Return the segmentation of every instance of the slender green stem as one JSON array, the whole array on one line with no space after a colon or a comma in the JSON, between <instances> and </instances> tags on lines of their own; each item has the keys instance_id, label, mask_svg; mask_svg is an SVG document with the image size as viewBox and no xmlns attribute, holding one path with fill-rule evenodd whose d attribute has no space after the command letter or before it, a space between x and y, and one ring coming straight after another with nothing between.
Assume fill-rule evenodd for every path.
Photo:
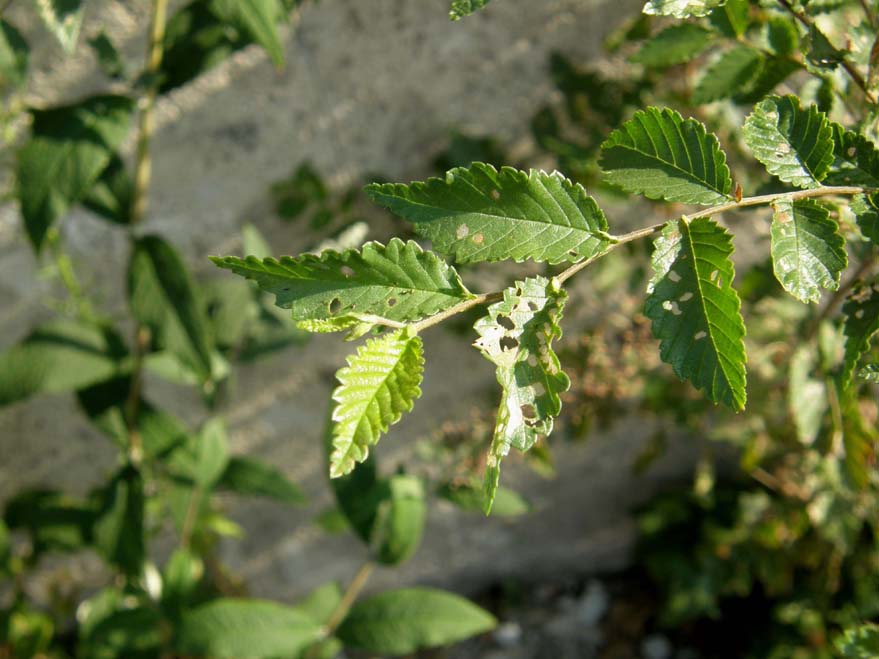
<instances>
[{"instance_id":1,"label":"slender green stem","mask_svg":"<svg viewBox=\"0 0 879 659\"><path fill-rule=\"evenodd\" d=\"M492 303L503 299L503 291L477 295L461 302L450 308L410 325L415 332L419 332L427 328L442 322L448 318L468 310L474 307Z\"/></svg>"},{"instance_id":2,"label":"slender green stem","mask_svg":"<svg viewBox=\"0 0 879 659\"><path fill-rule=\"evenodd\" d=\"M325 629L326 636L331 636L347 614L350 608L364 587L375 568L376 564L371 561L365 561L361 566L350 583L338 605L332 613L326 624Z\"/></svg>"}]
</instances>

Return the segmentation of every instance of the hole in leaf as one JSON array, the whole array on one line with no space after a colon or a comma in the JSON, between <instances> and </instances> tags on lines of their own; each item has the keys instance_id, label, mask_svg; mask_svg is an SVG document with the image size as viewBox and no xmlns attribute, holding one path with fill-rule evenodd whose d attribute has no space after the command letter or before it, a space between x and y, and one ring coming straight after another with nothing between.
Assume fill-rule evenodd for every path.
<instances>
[{"instance_id":1,"label":"hole in leaf","mask_svg":"<svg viewBox=\"0 0 879 659\"><path fill-rule=\"evenodd\" d=\"M532 422L536 421L536 410L534 406L530 404L522 405L520 409L523 416L526 420Z\"/></svg>"},{"instance_id":2,"label":"hole in leaf","mask_svg":"<svg viewBox=\"0 0 879 659\"><path fill-rule=\"evenodd\" d=\"M518 348L519 344L517 340L510 337L502 337L499 342L500 347L504 350L514 350Z\"/></svg>"},{"instance_id":3,"label":"hole in leaf","mask_svg":"<svg viewBox=\"0 0 879 659\"><path fill-rule=\"evenodd\" d=\"M355 273L353 269L350 266L344 265L339 269L344 277L348 278L352 277Z\"/></svg>"},{"instance_id":4,"label":"hole in leaf","mask_svg":"<svg viewBox=\"0 0 879 659\"><path fill-rule=\"evenodd\" d=\"M515 330L515 324L512 319L507 316L498 316L497 319L498 324L508 330Z\"/></svg>"},{"instance_id":5,"label":"hole in leaf","mask_svg":"<svg viewBox=\"0 0 879 659\"><path fill-rule=\"evenodd\" d=\"M330 303L328 308L331 315L335 315L340 311L342 307L342 303L338 298L334 298Z\"/></svg>"},{"instance_id":6,"label":"hole in leaf","mask_svg":"<svg viewBox=\"0 0 879 659\"><path fill-rule=\"evenodd\" d=\"M539 308L537 303L535 301L531 300L532 301L528 301L528 307L529 307L531 311L538 311Z\"/></svg>"},{"instance_id":7,"label":"hole in leaf","mask_svg":"<svg viewBox=\"0 0 879 659\"><path fill-rule=\"evenodd\" d=\"M389 308L395 306L397 302L396 298L392 297L387 300L387 305Z\"/></svg>"}]
</instances>

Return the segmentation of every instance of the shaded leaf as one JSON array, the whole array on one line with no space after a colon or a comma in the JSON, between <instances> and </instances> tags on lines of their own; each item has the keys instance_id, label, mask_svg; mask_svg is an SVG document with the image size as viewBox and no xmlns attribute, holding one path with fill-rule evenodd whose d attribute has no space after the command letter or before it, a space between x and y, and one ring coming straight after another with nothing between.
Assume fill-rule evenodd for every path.
<instances>
[{"instance_id":1,"label":"shaded leaf","mask_svg":"<svg viewBox=\"0 0 879 659\"><path fill-rule=\"evenodd\" d=\"M409 336L406 331L397 331L378 338L368 340L355 354L347 358L348 366L338 370L337 377L340 383L333 393L333 399L337 404L333 412L334 429L332 442L333 450L330 459L330 477L341 476L351 471L357 463L366 459L370 446L377 443L381 434L400 419L403 413L411 410L415 401L421 394L420 386L423 368L422 343L418 336Z\"/></svg>"},{"instance_id":2,"label":"shaded leaf","mask_svg":"<svg viewBox=\"0 0 879 659\"><path fill-rule=\"evenodd\" d=\"M484 512L484 488L475 483L448 483L439 489L438 495L463 510L470 512ZM531 506L520 494L508 488L498 487L495 493L491 514L495 517L518 516L530 512Z\"/></svg>"},{"instance_id":3,"label":"shaded leaf","mask_svg":"<svg viewBox=\"0 0 879 659\"><path fill-rule=\"evenodd\" d=\"M764 63L765 58L758 50L744 45L738 45L721 54L719 58L712 62L706 69L696 84L692 97L693 102L697 104L703 104L732 96L747 86L756 78Z\"/></svg>"},{"instance_id":4,"label":"shaded leaf","mask_svg":"<svg viewBox=\"0 0 879 659\"><path fill-rule=\"evenodd\" d=\"M414 554L421 542L427 511L423 485L418 478L406 475L396 475L384 482L386 494L378 505L370 537L370 543L377 561L385 565L396 565L406 561Z\"/></svg>"},{"instance_id":5,"label":"shaded leaf","mask_svg":"<svg viewBox=\"0 0 879 659\"><path fill-rule=\"evenodd\" d=\"M329 620L341 601L343 596L342 590L338 583L334 582L330 582L316 588L312 591L302 600L295 605L297 609L311 617L316 624L325 625Z\"/></svg>"},{"instance_id":6,"label":"shaded leaf","mask_svg":"<svg viewBox=\"0 0 879 659\"><path fill-rule=\"evenodd\" d=\"M458 20L475 12L487 6L491 0L452 0L451 4L450 15L451 20Z\"/></svg>"},{"instance_id":7,"label":"shaded leaf","mask_svg":"<svg viewBox=\"0 0 879 659\"><path fill-rule=\"evenodd\" d=\"M21 34L14 25L0 17L0 90L20 85L26 80L29 60L29 46Z\"/></svg>"},{"instance_id":8,"label":"shaded leaf","mask_svg":"<svg viewBox=\"0 0 879 659\"><path fill-rule=\"evenodd\" d=\"M283 14L283 9L278 0L213 0L212 6L215 12L227 22L236 25L252 39L263 47L276 67L282 67L284 63L284 50L278 31L278 23Z\"/></svg>"},{"instance_id":9,"label":"shaded leaf","mask_svg":"<svg viewBox=\"0 0 879 659\"><path fill-rule=\"evenodd\" d=\"M641 49L632 56L630 60L651 68L659 68L666 67L687 62L705 50L713 40L712 32L698 25L686 23L668 27L642 45Z\"/></svg>"},{"instance_id":10,"label":"shaded leaf","mask_svg":"<svg viewBox=\"0 0 879 659\"><path fill-rule=\"evenodd\" d=\"M777 16L769 19L766 24L767 34L767 40L770 47L775 54L781 56L786 56L791 54L799 47L799 34L793 18L788 16Z\"/></svg>"},{"instance_id":11,"label":"shaded leaf","mask_svg":"<svg viewBox=\"0 0 879 659\"><path fill-rule=\"evenodd\" d=\"M496 366L496 377L502 388L502 400L498 411L494 434L486 465L484 510L488 515L496 492L501 459L508 453L511 446L523 451L530 449L541 436L548 435L552 430L554 417L561 411L560 394L569 388L570 380L561 369L558 358L552 349L552 342L561 337L560 321L567 294L554 282L539 276L517 283L503 292L504 299L488 307L486 316L478 320L474 326L479 336L474 345Z\"/></svg>"},{"instance_id":12,"label":"shaded leaf","mask_svg":"<svg viewBox=\"0 0 879 659\"><path fill-rule=\"evenodd\" d=\"M749 21L749 12L750 4L749 0L728 0L720 6L713 8L710 13L709 18L712 26L719 30L723 35L735 39L739 38L746 32Z\"/></svg>"},{"instance_id":13,"label":"shaded leaf","mask_svg":"<svg viewBox=\"0 0 879 659\"><path fill-rule=\"evenodd\" d=\"M91 543L94 518L94 509L87 503L51 490L21 491L6 503L4 518L7 527L12 530L20 529L26 531L30 536L34 557L46 551L77 551Z\"/></svg>"},{"instance_id":14,"label":"shaded leaf","mask_svg":"<svg viewBox=\"0 0 879 659\"><path fill-rule=\"evenodd\" d=\"M408 184L371 184L365 189L372 200L414 224L416 233L432 241L434 249L461 262L469 262L530 259L552 263L581 260L602 252L613 240L607 233L607 222L603 213L581 185L573 183L559 174L533 170L527 173L506 166L499 170L483 163L474 163L468 168L453 168L444 177Z\"/></svg>"},{"instance_id":15,"label":"shaded leaf","mask_svg":"<svg viewBox=\"0 0 879 659\"><path fill-rule=\"evenodd\" d=\"M144 526L145 500L143 479L138 470L131 466L126 466L98 493L97 502L98 506L94 526L95 547L100 551L108 562L116 566L125 574L131 577L139 575L142 571L145 555L145 531Z\"/></svg>"},{"instance_id":16,"label":"shaded leaf","mask_svg":"<svg viewBox=\"0 0 879 659\"><path fill-rule=\"evenodd\" d=\"M163 622L160 613L149 605L142 604L132 608L125 607L120 600L118 607L97 619L91 621L87 630L81 630L79 635L78 656L84 659L117 659L121 657L128 659L152 659L160 653L162 638L160 627Z\"/></svg>"},{"instance_id":17,"label":"shaded leaf","mask_svg":"<svg viewBox=\"0 0 879 659\"><path fill-rule=\"evenodd\" d=\"M227 465L217 484L217 488L231 491L238 494L256 496L268 498L287 504L298 505L305 502L305 498L300 489L278 469L272 465L267 464L245 456L233 456L229 460Z\"/></svg>"},{"instance_id":18,"label":"shaded leaf","mask_svg":"<svg viewBox=\"0 0 879 659\"><path fill-rule=\"evenodd\" d=\"M690 380L697 389L702 389L713 402L722 403L737 411L744 408L746 397L745 353L743 339L746 330L740 312L740 300L732 286L735 271L730 256L733 251L731 236L712 219L698 218L689 223L683 220L670 221L656 240L652 263L654 273L649 286L645 314L651 319L654 336L660 340L660 353L662 360L671 365L678 377Z\"/></svg>"},{"instance_id":19,"label":"shaded leaf","mask_svg":"<svg viewBox=\"0 0 879 659\"><path fill-rule=\"evenodd\" d=\"M203 490L210 490L225 473L229 462L228 449L228 442L224 423L218 418L210 418L202 427L200 431L196 436L192 437L179 449L173 453L168 461L168 467L177 474L186 478Z\"/></svg>"},{"instance_id":20,"label":"shaded leaf","mask_svg":"<svg viewBox=\"0 0 879 659\"><path fill-rule=\"evenodd\" d=\"M633 118L614 131L602 145L600 164L607 180L629 192L644 194L647 198L707 205L730 201L731 179L725 156L716 137L706 132L704 125L693 119L684 119L675 110L652 108L634 113Z\"/></svg>"},{"instance_id":21,"label":"shaded leaf","mask_svg":"<svg viewBox=\"0 0 879 659\"><path fill-rule=\"evenodd\" d=\"M126 76L125 64L112 41L103 29L88 41L97 58L103 73L112 79L122 79Z\"/></svg>"},{"instance_id":22,"label":"shaded leaf","mask_svg":"<svg viewBox=\"0 0 879 659\"><path fill-rule=\"evenodd\" d=\"M200 606L184 614L180 623L176 628L174 647L176 651L183 654L222 659L238 659L245 657L256 659L270 659L281 656L294 656L321 636L321 626L308 615L294 608L268 601L249 599L220 598Z\"/></svg>"},{"instance_id":23,"label":"shaded leaf","mask_svg":"<svg viewBox=\"0 0 879 659\"><path fill-rule=\"evenodd\" d=\"M773 204L774 212L770 231L773 266L776 277L786 290L797 299L804 302L819 302L822 288L833 290L838 289L840 274L847 265L847 255L845 249L845 241L836 222L831 219L829 211L813 200L791 201L787 199L780 199Z\"/></svg>"},{"instance_id":24,"label":"shaded leaf","mask_svg":"<svg viewBox=\"0 0 879 659\"><path fill-rule=\"evenodd\" d=\"M191 601L198 587L204 573L204 566L201 558L188 549L184 548L177 548L168 560L163 570L161 600L162 608L173 616L178 617Z\"/></svg>"},{"instance_id":25,"label":"shaded leaf","mask_svg":"<svg viewBox=\"0 0 879 659\"><path fill-rule=\"evenodd\" d=\"M845 659L872 659L879 655L879 626L872 624L863 624L863 625L845 630L844 634L837 639L835 644L837 649Z\"/></svg>"},{"instance_id":26,"label":"shaded leaf","mask_svg":"<svg viewBox=\"0 0 879 659\"><path fill-rule=\"evenodd\" d=\"M743 133L746 142L756 158L765 165L768 171L784 181L803 188L814 188L819 186L833 161L833 143L831 126L824 114L813 105L803 111L796 96L789 95L784 97L772 96L757 104L745 122Z\"/></svg>"},{"instance_id":27,"label":"shaded leaf","mask_svg":"<svg viewBox=\"0 0 879 659\"><path fill-rule=\"evenodd\" d=\"M827 185L855 185L873 188L879 188L879 149L867 138L854 131L846 129L838 123L831 122L834 145L834 162L823 182Z\"/></svg>"},{"instance_id":28,"label":"shaded leaf","mask_svg":"<svg viewBox=\"0 0 879 659\"><path fill-rule=\"evenodd\" d=\"M853 374L861 357L869 348L871 338L879 329L879 283L860 284L851 293L844 304L842 310L844 317L845 350L841 378L842 389L847 389L851 384Z\"/></svg>"},{"instance_id":29,"label":"shaded leaf","mask_svg":"<svg viewBox=\"0 0 879 659\"><path fill-rule=\"evenodd\" d=\"M761 100L768 94L772 92L791 75L802 68L798 61L785 57L764 57L756 74L745 87L732 96L733 101L740 104L751 104Z\"/></svg>"},{"instance_id":30,"label":"shaded leaf","mask_svg":"<svg viewBox=\"0 0 879 659\"><path fill-rule=\"evenodd\" d=\"M75 49L83 18L83 0L35 0L38 12L44 24L49 31L58 41L68 54L72 53Z\"/></svg>"},{"instance_id":31,"label":"shaded leaf","mask_svg":"<svg viewBox=\"0 0 879 659\"><path fill-rule=\"evenodd\" d=\"M264 259L271 256L271 249L265 238L255 225L248 223L241 228L242 240L242 247L244 255L254 256L258 259Z\"/></svg>"},{"instance_id":32,"label":"shaded leaf","mask_svg":"<svg viewBox=\"0 0 879 659\"><path fill-rule=\"evenodd\" d=\"M850 208L856 216L856 221L859 228L864 237L876 244L879 244L879 198L875 195L857 195L853 197L850 204Z\"/></svg>"},{"instance_id":33,"label":"shaded leaf","mask_svg":"<svg viewBox=\"0 0 879 659\"><path fill-rule=\"evenodd\" d=\"M845 54L841 51L832 45L828 39L820 29L813 22L809 28L807 59L810 63L819 68L826 69L832 69L839 65L845 58Z\"/></svg>"},{"instance_id":34,"label":"shaded leaf","mask_svg":"<svg viewBox=\"0 0 879 659\"><path fill-rule=\"evenodd\" d=\"M355 603L337 630L337 636L349 647L390 655L400 655L414 652L420 649L446 645L493 629L497 623L494 617L469 601L450 593L428 588L411 588L385 592Z\"/></svg>"},{"instance_id":35,"label":"shaded leaf","mask_svg":"<svg viewBox=\"0 0 879 659\"><path fill-rule=\"evenodd\" d=\"M104 218L121 225L129 225L134 190L134 186L123 161L118 155L114 154L109 163L88 191L82 201L83 205L90 210Z\"/></svg>"},{"instance_id":36,"label":"shaded leaf","mask_svg":"<svg viewBox=\"0 0 879 659\"><path fill-rule=\"evenodd\" d=\"M815 366L816 359L813 350L808 346L802 346L795 351L790 362L790 368L788 398L788 406L793 419L799 441L807 446L813 444L819 433L824 415L829 408L826 386L822 381L812 377L812 372Z\"/></svg>"},{"instance_id":37,"label":"shaded leaf","mask_svg":"<svg viewBox=\"0 0 879 659\"><path fill-rule=\"evenodd\" d=\"M352 313L369 314L400 322L414 320L437 313L473 296L463 286L456 271L433 253L424 251L413 240L407 243L395 238L386 246L373 242L368 243L360 250L349 250L342 253L327 250L319 256L305 254L299 257L265 258L211 257L215 264L257 282L261 289L276 296L276 305L291 309L294 320L326 320ZM320 325L326 332L332 326Z\"/></svg>"}]
</instances>

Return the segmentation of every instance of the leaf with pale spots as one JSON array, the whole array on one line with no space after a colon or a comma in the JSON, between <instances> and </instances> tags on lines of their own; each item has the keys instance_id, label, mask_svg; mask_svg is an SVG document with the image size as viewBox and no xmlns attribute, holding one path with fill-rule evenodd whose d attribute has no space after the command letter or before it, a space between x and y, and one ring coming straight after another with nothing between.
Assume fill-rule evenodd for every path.
<instances>
[{"instance_id":1,"label":"leaf with pale spots","mask_svg":"<svg viewBox=\"0 0 879 659\"><path fill-rule=\"evenodd\" d=\"M414 224L418 234L431 240L434 249L461 262L471 262L532 259L536 261L554 263L565 261L574 262L600 254L615 240L607 234L607 222L603 213L581 185L572 182L559 174L533 170L525 172L508 167L497 170L490 165L476 162L470 166L451 169L444 177L408 184L374 184L365 188L372 200Z\"/></svg>"},{"instance_id":2,"label":"leaf with pale spots","mask_svg":"<svg viewBox=\"0 0 879 659\"><path fill-rule=\"evenodd\" d=\"M337 371L339 386L333 391L333 399L336 403L333 413L332 451L330 457L330 476L334 478L348 474L358 462L362 462L368 457L369 447L377 443L382 433L399 420L404 412L411 411L415 400L420 397L424 363L421 339L417 336L410 336L407 330L400 330L375 339L369 340L347 359L349 365Z\"/></svg>"},{"instance_id":3,"label":"leaf with pale spots","mask_svg":"<svg viewBox=\"0 0 879 659\"><path fill-rule=\"evenodd\" d=\"M291 310L294 320L307 321L302 328L311 331L330 331L346 329L356 323L339 320L353 314L379 317L398 322L412 321L437 313L473 296L463 285L456 271L435 254L424 250L414 241L407 242L394 238L385 246L376 242L367 243L359 250L354 249L339 253L328 249L319 256L306 254L299 257L265 258L212 257L214 264L257 282L261 289L276 296L276 306Z\"/></svg>"},{"instance_id":4,"label":"leaf with pale spots","mask_svg":"<svg viewBox=\"0 0 879 659\"><path fill-rule=\"evenodd\" d=\"M498 484L500 462L512 446L523 452L529 450L541 436L548 435L561 408L560 394L569 388L570 380L561 369L558 358L552 349L552 341L561 337L560 318L567 295L556 283L543 277L533 277L517 283L503 292L503 300L489 306L487 315L477 321L474 327L479 335L474 345L496 366L496 377L502 388L502 397L486 468L484 505L486 514L490 512Z\"/></svg>"},{"instance_id":5,"label":"leaf with pale spots","mask_svg":"<svg viewBox=\"0 0 879 659\"><path fill-rule=\"evenodd\" d=\"M771 254L775 276L789 294L803 302L819 302L822 288L836 291L839 285L840 274L848 264L844 238L839 232L838 224L831 218L828 210L811 199L795 201L782 198L773 204L774 212L770 231L771 241Z\"/></svg>"},{"instance_id":6,"label":"leaf with pale spots","mask_svg":"<svg viewBox=\"0 0 879 659\"><path fill-rule=\"evenodd\" d=\"M853 374L862 355L869 349L872 336L879 330L879 282L874 282L870 285L864 284L858 285L849 296L842 308L844 319L845 349L841 380L843 388L848 388L851 384Z\"/></svg>"},{"instance_id":7,"label":"leaf with pale spots","mask_svg":"<svg viewBox=\"0 0 879 659\"><path fill-rule=\"evenodd\" d=\"M743 135L746 143L757 159L766 167L768 172L776 176L781 180L802 188L816 188L828 173L834 157L834 145L831 126L825 114L812 105L805 109L801 109L798 97L788 95L783 97L771 96L758 103L745 121Z\"/></svg>"},{"instance_id":8,"label":"leaf with pale spots","mask_svg":"<svg viewBox=\"0 0 879 659\"><path fill-rule=\"evenodd\" d=\"M732 287L734 267L730 257L733 251L731 236L712 219L698 218L688 223L683 219L670 221L656 240L652 263L654 273L649 286L644 313L651 319L653 335L660 340L660 356L683 379L689 379L696 388L704 390L713 403L722 403L737 411L744 408L746 400L746 359L743 338L746 330L740 312L740 299Z\"/></svg>"}]
</instances>

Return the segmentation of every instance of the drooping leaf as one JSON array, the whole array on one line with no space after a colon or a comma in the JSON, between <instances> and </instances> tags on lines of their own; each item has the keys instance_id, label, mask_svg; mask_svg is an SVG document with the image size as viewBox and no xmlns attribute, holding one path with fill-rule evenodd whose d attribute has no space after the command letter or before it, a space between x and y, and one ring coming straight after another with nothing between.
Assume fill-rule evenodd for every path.
<instances>
[{"instance_id":1,"label":"drooping leaf","mask_svg":"<svg viewBox=\"0 0 879 659\"><path fill-rule=\"evenodd\" d=\"M652 107L638 112L620 128L614 131L602 145L600 164L607 180L629 192L639 193L653 199L710 205L730 201L731 179L725 156L716 137L706 131L704 125L693 119L684 119L675 110Z\"/></svg>"},{"instance_id":2,"label":"drooping leaf","mask_svg":"<svg viewBox=\"0 0 879 659\"><path fill-rule=\"evenodd\" d=\"M693 93L692 99L695 104L703 104L730 97L749 85L756 77L764 64L765 58L757 49L742 45L738 45L723 53L707 67L697 83Z\"/></svg>"},{"instance_id":3,"label":"drooping leaf","mask_svg":"<svg viewBox=\"0 0 879 659\"><path fill-rule=\"evenodd\" d=\"M263 497L293 505L298 505L305 502L305 498L300 489L277 468L272 465L244 456L233 456L229 460L217 484L218 488L244 495Z\"/></svg>"},{"instance_id":4,"label":"drooping leaf","mask_svg":"<svg viewBox=\"0 0 879 659\"><path fill-rule=\"evenodd\" d=\"M278 0L213 0L212 5L215 12L227 22L236 25L264 48L276 67L282 67L284 63L284 49L278 31L278 23L282 16L283 8Z\"/></svg>"},{"instance_id":5,"label":"drooping leaf","mask_svg":"<svg viewBox=\"0 0 879 659\"><path fill-rule=\"evenodd\" d=\"M822 288L835 291L839 285L840 274L847 265L847 255L845 249L845 241L836 222L831 218L828 210L813 200L791 201L787 199L780 199L773 204L774 212L770 231L773 266L776 277L786 290L797 299L804 302L819 302Z\"/></svg>"},{"instance_id":6,"label":"drooping leaf","mask_svg":"<svg viewBox=\"0 0 879 659\"><path fill-rule=\"evenodd\" d=\"M560 395L570 387L570 380L561 369L558 358L552 349L552 342L561 337L560 321L567 294L554 282L542 277L533 277L517 283L504 291L504 299L488 307L486 316L477 321L474 327L479 335L474 345L496 366L496 377L502 388L502 400L498 411L494 434L486 465L484 511L490 512L497 488L501 460L513 446L521 451L528 451L541 436L548 435L552 430L554 417L561 411Z\"/></svg>"},{"instance_id":7,"label":"drooping leaf","mask_svg":"<svg viewBox=\"0 0 879 659\"><path fill-rule=\"evenodd\" d=\"M859 186L874 188L879 188L879 152L874 143L862 135L854 131L846 129L838 123L831 122L834 145L834 161L830 170L824 180L824 185Z\"/></svg>"},{"instance_id":8,"label":"drooping leaf","mask_svg":"<svg viewBox=\"0 0 879 659\"><path fill-rule=\"evenodd\" d=\"M639 51L632 56L630 60L651 68L661 68L687 62L701 53L711 44L714 36L712 32L698 25L690 23L684 23L666 28L643 45Z\"/></svg>"},{"instance_id":9,"label":"drooping leaf","mask_svg":"<svg viewBox=\"0 0 879 659\"><path fill-rule=\"evenodd\" d=\"M35 329L21 342L0 353L0 405L6 405L38 393L61 393L89 386L118 374L124 370L123 360L127 353L120 338L111 329L70 321L54 321Z\"/></svg>"},{"instance_id":10,"label":"drooping leaf","mask_svg":"<svg viewBox=\"0 0 879 659\"><path fill-rule=\"evenodd\" d=\"M370 446L377 443L381 434L400 419L403 413L411 410L415 401L421 394L420 386L423 368L422 343L418 336L410 336L406 330L400 330L368 341L347 359L349 365L339 370L337 377L340 383L333 393L333 399L337 404L333 412L333 450L330 460L330 476L337 477L349 473L357 463L366 459Z\"/></svg>"},{"instance_id":11,"label":"drooping leaf","mask_svg":"<svg viewBox=\"0 0 879 659\"><path fill-rule=\"evenodd\" d=\"M29 48L27 43L16 27L0 17L0 91L23 84L27 76L29 57Z\"/></svg>"},{"instance_id":12,"label":"drooping leaf","mask_svg":"<svg viewBox=\"0 0 879 659\"><path fill-rule=\"evenodd\" d=\"M395 238L386 246L373 242L368 243L360 250L349 250L342 253L327 251L319 256L283 257L279 260L235 257L212 257L215 264L257 282L261 289L275 295L278 307L291 309L294 320L330 320L350 313L369 314L400 322L416 320L448 308L472 296L463 285L456 271L433 253L423 251L413 240L407 243Z\"/></svg>"},{"instance_id":13,"label":"drooping leaf","mask_svg":"<svg viewBox=\"0 0 879 659\"><path fill-rule=\"evenodd\" d=\"M245 657L256 659L270 659L282 656L294 656L321 636L321 626L308 615L294 608L268 601L246 599L221 598L200 606L184 614L175 631L174 649L180 654L221 659L238 659Z\"/></svg>"},{"instance_id":14,"label":"drooping leaf","mask_svg":"<svg viewBox=\"0 0 879 659\"><path fill-rule=\"evenodd\" d=\"M871 195L857 195L853 197L850 204L850 208L856 216L856 222L863 236L875 244L879 244L879 195L873 194Z\"/></svg>"},{"instance_id":15,"label":"drooping leaf","mask_svg":"<svg viewBox=\"0 0 879 659\"><path fill-rule=\"evenodd\" d=\"M82 201L83 205L100 216L116 224L129 225L134 189L133 182L130 177L123 161L118 155L114 154L109 163L88 191Z\"/></svg>"},{"instance_id":16,"label":"drooping leaf","mask_svg":"<svg viewBox=\"0 0 879 659\"><path fill-rule=\"evenodd\" d=\"M691 17L702 17L707 15L714 8L724 4L724 0L647 0L642 11L646 14L653 15L673 16L681 19Z\"/></svg>"},{"instance_id":17,"label":"drooping leaf","mask_svg":"<svg viewBox=\"0 0 879 659\"><path fill-rule=\"evenodd\" d=\"M842 310L844 317L845 350L841 378L842 389L847 389L851 384L853 374L861 357L869 348L871 338L879 329L879 283L874 282L870 284L862 284L856 287L849 296L843 306Z\"/></svg>"},{"instance_id":18,"label":"drooping leaf","mask_svg":"<svg viewBox=\"0 0 879 659\"><path fill-rule=\"evenodd\" d=\"M680 378L689 380L715 403L722 403L737 411L744 408L746 397L745 353L743 339L746 330L740 312L740 300L732 285L735 270L730 257L733 251L731 236L712 219L698 218L688 223L683 220L670 221L656 240L652 261L653 273L644 312L651 319L654 336L660 340L660 354L663 361L670 364Z\"/></svg>"},{"instance_id":19,"label":"drooping leaf","mask_svg":"<svg viewBox=\"0 0 879 659\"><path fill-rule=\"evenodd\" d=\"M83 0L36 0L38 12L44 24L49 31L58 41L68 54L72 53L75 49L83 18Z\"/></svg>"},{"instance_id":20,"label":"drooping leaf","mask_svg":"<svg viewBox=\"0 0 879 659\"><path fill-rule=\"evenodd\" d=\"M171 351L196 373L202 381L209 381L213 374L212 361L213 341L207 330L207 322L204 311L198 303L188 270L174 248L159 236L149 235L135 240L128 271L128 291L130 307L133 316L141 323L149 327L161 346Z\"/></svg>"},{"instance_id":21,"label":"drooping leaf","mask_svg":"<svg viewBox=\"0 0 879 659\"><path fill-rule=\"evenodd\" d=\"M836 641L836 649L844 659L872 659L879 655L879 626L872 624L864 624L857 627L847 629Z\"/></svg>"},{"instance_id":22,"label":"drooping leaf","mask_svg":"<svg viewBox=\"0 0 879 659\"><path fill-rule=\"evenodd\" d=\"M103 555L108 562L116 566L125 574L132 577L141 574L145 557L145 530L144 523L145 505L144 482L138 470L129 465L123 468L98 494L97 500L98 506L94 527L95 546Z\"/></svg>"},{"instance_id":23,"label":"drooping leaf","mask_svg":"<svg viewBox=\"0 0 879 659\"><path fill-rule=\"evenodd\" d=\"M39 251L48 230L56 220L85 195L107 165L127 133L134 105L131 99L120 96L95 96L73 105L32 112L34 118L31 138L18 153L17 170L18 194L26 230L35 249Z\"/></svg>"},{"instance_id":24,"label":"drooping leaf","mask_svg":"<svg viewBox=\"0 0 879 659\"><path fill-rule=\"evenodd\" d=\"M453 168L444 177L408 184L372 184L365 189L372 200L414 224L418 234L432 241L434 249L461 262L469 262L530 259L552 263L581 260L602 252L613 240L607 233L607 222L603 213L581 185L573 183L559 174L533 170L527 173L508 167L498 170L484 163L474 163L468 168Z\"/></svg>"},{"instance_id":25,"label":"drooping leaf","mask_svg":"<svg viewBox=\"0 0 879 659\"><path fill-rule=\"evenodd\" d=\"M826 386L822 381L812 376L812 371L815 366L816 358L813 350L808 346L804 345L797 349L791 359L788 396L788 405L796 428L798 440L806 446L813 444L819 433L824 415L828 408L828 402Z\"/></svg>"},{"instance_id":26,"label":"drooping leaf","mask_svg":"<svg viewBox=\"0 0 879 659\"><path fill-rule=\"evenodd\" d=\"M454 21L458 20L475 12L487 6L491 0L452 0L450 11L450 19Z\"/></svg>"},{"instance_id":27,"label":"drooping leaf","mask_svg":"<svg viewBox=\"0 0 879 659\"><path fill-rule=\"evenodd\" d=\"M831 127L825 115L813 105L805 110L800 108L799 101L795 96L789 95L783 97L771 96L757 104L746 120L743 131L744 139L756 158L773 174L781 180L802 188L817 188L832 164L834 148Z\"/></svg>"},{"instance_id":28,"label":"drooping leaf","mask_svg":"<svg viewBox=\"0 0 879 659\"><path fill-rule=\"evenodd\" d=\"M497 622L489 613L457 595L433 589L423 588L410 588L384 592L356 603L351 609L337 630L337 635L349 647L393 656L413 653L420 649L441 646L492 630Z\"/></svg>"},{"instance_id":29,"label":"drooping leaf","mask_svg":"<svg viewBox=\"0 0 879 659\"><path fill-rule=\"evenodd\" d=\"M376 518L370 539L376 559L384 565L396 565L406 561L414 554L421 542L427 511L423 484L417 477L405 475L395 475L386 481L387 487L387 495L381 502L376 511Z\"/></svg>"}]
</instances>

